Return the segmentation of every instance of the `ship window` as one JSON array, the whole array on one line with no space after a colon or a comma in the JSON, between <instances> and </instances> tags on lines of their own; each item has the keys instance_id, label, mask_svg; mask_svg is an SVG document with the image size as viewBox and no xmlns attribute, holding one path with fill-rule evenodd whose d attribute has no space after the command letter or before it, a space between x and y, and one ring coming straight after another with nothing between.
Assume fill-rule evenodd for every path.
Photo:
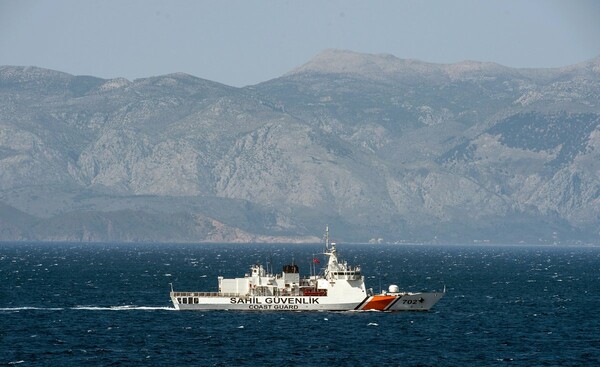
<instances>
[{"instance_id":1,"label":"ship window","mask_svg":"<svg viewBox=\"0 0 600 367\"><path fill-rule=\"evenodd\" d=\"M191 304L193 303L193 299L191 296L188 300L188 303Z\"/></svg>"},{"instance_id":2,"label":"ship window","mask_svg":"<svg viewBox=\"0 0 600 367\"><path fill-rule=\"evenodd\" d=\"M177 301L180 305L182 302L181 298L177 298Z\"/></svg>"},{"instance_id":3,"label":"ship window","mask_svg":"<svg viewBox=\"0 0 600 367\"><path fill-rule=\"evenodd\" d=\"M182 300L183 302L183 304L187 304L187 298L184 297Z\"/></svg>"},{"instance_id":4,"label":"ship window","mask_svg":"<svg viewBox=\"0 0 600 367\"><path fill-rule=\"evenodd\" d=\"M194 304L198 304L199 303L199 299L198 298L194 298Z\"/></svg>"}]
</instances>

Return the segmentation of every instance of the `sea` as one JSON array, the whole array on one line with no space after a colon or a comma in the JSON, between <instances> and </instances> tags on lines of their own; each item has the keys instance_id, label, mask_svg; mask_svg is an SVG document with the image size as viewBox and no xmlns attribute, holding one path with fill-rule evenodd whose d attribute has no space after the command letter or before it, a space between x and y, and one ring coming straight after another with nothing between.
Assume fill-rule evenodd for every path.
<instances>
[{"instance_id":1,"label":"sea","mask_svg":"<svg viewBox=\"0 0 600 367\"><path fill-rule=\"evenodd\" d=\"M80 244L58 243L0 243L0 365L19 366L435 366L600 366L600 247L461 245L337 245L341 257L354 265L361 265L368 287L377 292L394 284L407 291L447 291L446 295L429 312L308 312L286 311L253 312L211 311L175 311L169 298L171 284L176 291L217 291L217 276L242 277L253 263L261 263L278 273L285 264L298 264L301 273L308 274L313 259L323 252L322 245L276 244Z\"/></svg>"}]
</instances>

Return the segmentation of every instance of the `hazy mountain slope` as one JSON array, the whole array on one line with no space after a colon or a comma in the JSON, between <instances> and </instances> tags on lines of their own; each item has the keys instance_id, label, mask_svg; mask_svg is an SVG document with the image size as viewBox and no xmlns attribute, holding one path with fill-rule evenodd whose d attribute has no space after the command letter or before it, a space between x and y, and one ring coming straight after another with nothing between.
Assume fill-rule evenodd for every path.
<instances>
[{"instance_id":1,"label":"hazy mountain slope","mask_svg":"<svg viewBox=\"0 0 600 367\"><path fill-rule=\"evenodd\" d=\"M131 81L77 76L38 68L0 67L0 238L90 241L311 241L327 221L345 240L362 241L381 237L388 241L465 241L482 240L519 242L597 241L600 215L600 141L600 58L558 69L513 69L491 63L467 62L445 65L398 59L390 55L368 55L328 49L304 65L279 78L245 88L234 88L179 73Z\"/></svg>"}]
</instances>

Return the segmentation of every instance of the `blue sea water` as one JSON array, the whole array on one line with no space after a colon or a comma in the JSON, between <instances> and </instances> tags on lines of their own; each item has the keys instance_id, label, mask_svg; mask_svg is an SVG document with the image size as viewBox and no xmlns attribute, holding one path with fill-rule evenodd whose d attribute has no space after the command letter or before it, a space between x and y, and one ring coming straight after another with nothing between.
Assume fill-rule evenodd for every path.
<instances>
[{"instance_id":1,"label":"blue sea water","mask_svg":"<svg viewBox=\"0 0 600 367\"><path fill-rule=\"evenodd\" d=\"M338 245L342 258L362 266L368 286L378 290L397 283L402 290L440 290L446 285L448 294L429 312L273 312L173 311L168 295L171 283L180 291L216 291L218 274L227 277L242 276L254 262L272 263L276 270L293 260L306 275L313 256L323 249L318 245L135 244L82 244L2 243L0 247L0 365L37 366L164 366L457 366L461 365L556 366L600 366L600 247L467 246L367 245Z\"/></svg>"}]
</instances>

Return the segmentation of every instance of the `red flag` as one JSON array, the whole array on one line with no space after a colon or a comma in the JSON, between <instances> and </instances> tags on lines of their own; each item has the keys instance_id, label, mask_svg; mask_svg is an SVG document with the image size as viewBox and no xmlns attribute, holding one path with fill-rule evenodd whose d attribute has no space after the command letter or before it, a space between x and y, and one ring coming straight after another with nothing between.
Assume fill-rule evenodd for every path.
<instances>
[{"instance_id":1,"label":"red flag","mask_svg":"<svg viewBox=\"0 0 600 367\"><path fill-rule=\"evenodd\" d=\"M318 264L321 262L316 258L313 258L313 263Z\"/></svg>"}]
</instances>

